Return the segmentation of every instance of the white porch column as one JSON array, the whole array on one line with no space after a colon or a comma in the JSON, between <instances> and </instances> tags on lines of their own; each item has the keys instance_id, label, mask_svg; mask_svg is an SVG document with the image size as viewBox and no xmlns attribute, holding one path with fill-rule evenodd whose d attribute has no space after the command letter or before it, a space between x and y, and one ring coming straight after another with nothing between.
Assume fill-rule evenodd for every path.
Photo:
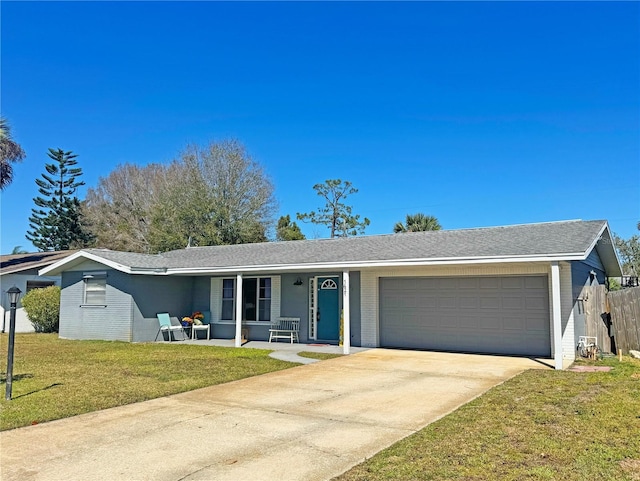
<instances>
[{"instance_id":1,"label":"white porch column","mask_svg":"<svg viewBox=\"0 0 640 481\"><path fill-rule=\"evenodd\" d=\"M346 355L350 353L350 298L349 271L343 271L343 353Z\"/></svg>"},{"instance_id":2,"label":"white porch column","mask_svg":"<svg viewBox=\"0 0 640 481\"><path fill-rule=\"evenodd\" d=\"M242 274L237 274L236 283L236 295L235 318L236 322L235 339L235 347L239 348L242 344L242 310L243 288L243 278Z\"/></svg>"},{"instance_id":3,"label":"white porch column","mask_svg":"<svg viewBox=\"0 0 640 481\"><path fill-rule=\"evenodd\" d=\"M558 262L551 262L551 281L552 303L553 342L554 350L554 366L556 370L561 370L563 366L562 339L562 328L561 305L560 278L560 268Z\"/></svg>"}]
</instances>

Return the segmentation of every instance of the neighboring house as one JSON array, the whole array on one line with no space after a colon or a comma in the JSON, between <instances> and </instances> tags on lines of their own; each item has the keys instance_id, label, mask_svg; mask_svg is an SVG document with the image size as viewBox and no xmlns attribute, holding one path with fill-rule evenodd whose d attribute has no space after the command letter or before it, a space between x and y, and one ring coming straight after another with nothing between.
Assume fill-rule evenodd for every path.
<instances>
[{"instance_id":1,"label":"neighboring house","mask_svg":"<svg viewBox=\"0 0 640 481\"><path fill-rule=\"evenodd\" d=\"M0 255L0 289L1 293L0 306L0 313L2 317L2 332L9 331L9 313L10 307L9 298L6 291L15 285L21 290L20 300L17 305L16 318L16 332L33 332L34 328L28 319L20 301L25 294L35 288L47 287L53 285L60 285L60 275L54 275L42 276L38 275L38 270L50 265L77 251L72 249L65 251L41 252L22 254Z\"/></svg>"},{"instance_id":2,"label":"neighboring house","mask_svg":"<svg viewBox=\"0 0 640 481\"><path fill-rule=\"evenodd\" d=\"M584 332L584 318L577 315L579 293L585 285L605 282L605 277L622 275L607 221L566 221L498 227L341 238L191 248L151 255L96 249L82 250L40 271L42 275L62 275L60 334L62 338L152 341L158 330L156 312L166 312L179 317L197 310L211 312L213 338L235 338L236 346L240 346L242 329L248 329L250 340L268 340L269 321L280 316L301 318L300 342L337 343L340 338L342 319L345 354L353 346L443 350L553 357L557 368L574 357L578 334Z\"/></svg>"}]
</instances>

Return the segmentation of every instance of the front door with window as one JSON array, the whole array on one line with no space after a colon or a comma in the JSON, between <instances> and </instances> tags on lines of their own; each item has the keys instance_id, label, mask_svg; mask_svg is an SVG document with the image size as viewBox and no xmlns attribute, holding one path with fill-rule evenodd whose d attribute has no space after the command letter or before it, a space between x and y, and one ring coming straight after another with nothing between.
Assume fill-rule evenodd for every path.
<instances>
[{"instance_id":1,"label":"front door with window","mask_svg":"<svg viewBox=\"0 0 640 481\"><path fill-rule=\"evenodd\" d=\"M338 285L339 277L319 277L317 280L317 309L316 313L317 329L317 339L327 341L337 341L339 338L340 313L339 304L340 299Z\"/></svg>"}]
</instances>

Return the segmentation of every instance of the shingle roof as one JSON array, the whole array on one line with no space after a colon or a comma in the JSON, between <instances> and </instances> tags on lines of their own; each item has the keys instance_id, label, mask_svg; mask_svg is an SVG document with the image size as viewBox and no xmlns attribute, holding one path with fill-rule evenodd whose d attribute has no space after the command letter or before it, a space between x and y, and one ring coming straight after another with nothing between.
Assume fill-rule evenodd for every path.
<instances>
[{"instance_id":1,"label":"shingle roof","mask_svg":"<svg viewBox=\"0 0 640 481\"><path fill-rule=\"evenodd\" d=\"M495 258L564 258L586 256L593 247L607 225L606 221L565 221L547 223L455 230L450 230L330 239L277 242L223 246L194 247L153 255L120 252L101 249L89 249L84 251L94 256L140 272L147 270L210 272L247 268L291 268L318 265L358 265L397 261L409 261L461 260Z\"/></svg>"},{"instance_id":2,"label":"shingle roof","mask_svg":"<svg viewBox=\"0 0 640 481\"><path fill-rule=\"evenodd\" d=\"M78 251L76 250L67 250L63 251L53 251L19 254L4 255L0 256L0 275L25 271L30 269L44 267L52 264Z\"/></svg>"}]
</instances>

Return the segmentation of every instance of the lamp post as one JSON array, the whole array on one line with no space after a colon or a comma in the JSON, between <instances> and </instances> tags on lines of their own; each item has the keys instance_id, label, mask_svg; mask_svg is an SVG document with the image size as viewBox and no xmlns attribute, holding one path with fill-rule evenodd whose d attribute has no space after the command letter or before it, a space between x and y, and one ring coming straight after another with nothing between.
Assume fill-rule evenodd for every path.
<instances>
[{"instance_id":1,"label":"lamp post","mask_svg":"<svg viewBox=\"0 0 640 481\"><path fill-rule=\"evenodd\" d=\"M12 394L13 368L15 333L15 326L16 308L19 296L21 292L15 285L8 290L7 293L10 299L10 313L9 336L8 354L5 399L7 400L11 400Z\"/></svg>"}]
</instances>

